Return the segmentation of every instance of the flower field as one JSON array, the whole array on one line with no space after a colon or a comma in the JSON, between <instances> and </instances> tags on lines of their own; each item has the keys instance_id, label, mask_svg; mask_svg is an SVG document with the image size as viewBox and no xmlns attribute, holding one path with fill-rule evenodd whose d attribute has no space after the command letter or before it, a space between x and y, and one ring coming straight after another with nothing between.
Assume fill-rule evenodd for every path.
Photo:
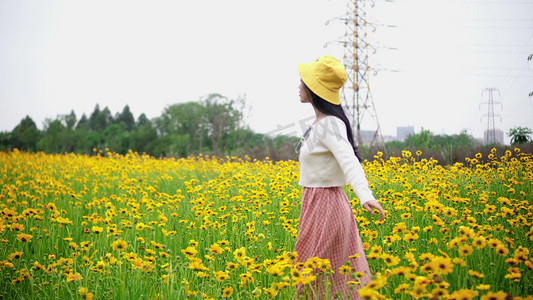
<instances>
[{"instance_id":1,"label":"flower field","mask_svg":"<svg viewBox=\"0 0 533 300\"><path fill-rule=\"evenodd\" d=\"M253 161L234 158L192 157L184 159L158 159L134 153L123 155L97 152L93 155L26 153L15 150L0 153L0 298L121 299L240 299L261 298L293 299L297 284L312 286L316 280L326 280L331 272L359 275L347 265L338 270L331 270L327 261L318 258L296 264L297 253L292 252L297 236L301 189L298 185L298 163L293 161ZM361 209L354 193L346 187L360 231L374 280L358 291L363 299L533 299L533 158L516 150L498 154L495 149L488 157L467 158L464 163L443 167L433 160L419 159L420 153L403 152L403 156L384 160L379 155L372 161L363 164L372 189L386 211L387 217L382 223ZM355 289L359 281L347 281Z\"/></svg>"}]
</instances>

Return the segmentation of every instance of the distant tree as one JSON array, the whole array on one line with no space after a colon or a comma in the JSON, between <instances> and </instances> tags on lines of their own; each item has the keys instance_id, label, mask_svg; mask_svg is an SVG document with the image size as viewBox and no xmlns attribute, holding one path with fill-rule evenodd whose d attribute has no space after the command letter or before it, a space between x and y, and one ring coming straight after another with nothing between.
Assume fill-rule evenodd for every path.
<instances>
[{"instance_id":1,"label":"distant tree","mask_svg":"<svg viewBox=\"0 0 533 300\"><path fill-rule=\"evenodd\" d=\"M35 151L37 143L40 137L40 132L37 127L34 121L27 115L14 129L11 134L13 141L13 146L22 150Z\"/></svg>"},{"instance_id":2,"label":"distant tree","mask_svg":"<svg viewBox=\"0 0 533 300\"><path fill-rule=\"evenodd\" d=\"M242 110L244 99L233 100L218 94L210 94L203 101L207 111L208 131L214 154L218 155L224 152L228 144L224 142L228 133L240 129L242 124L243 115Z\"/></svg>"},{"instance_id":3,"label":"distant tree","mask_svg":"<svg viewBox=\"0 0 533 300\"><path fill-rule=\"evenodd\" d=\"M98 129L98 116L100 113L99 103L98 105L97 103L94 109L89 118L89 129L92 131L94 131Z\"/></svg>"},{"instance_id":4,"label":"distant tree","mask_svg":"<svg viewBox=\"0 0 533 300\"><path fill-rule=\"evenodd\" d=\"M84 113L78 122L76 126L76 130L81 129L89 130L90 126L89 124L89 120L85 114L86 113Z\"/></svg>"},{"instance_id":5,"label":"distant tree","mask_svg":"<svg viewBox=\"0 0 533 300\"><path fill-rule=\"evenodd\" d=\"M92 148L89 142L89 135L88 124L87 122L86 126L82 126L80 129L78 125L77 128L73 133L74 135L73 139L74 143L74 147L73 151L77 153L83 153L87 154L91 153L92 149Z\"/></svg>"},{"instance_id":6,"label":"distant tree","mask_svg":"<svg viewBox=\"0 0 533 300\"><path fill-rule=\"evenodd\" d=\"M87 142L86 146L89 150L89 152L95 149L101 150L105 149L105 140L102 132L94 131L89 131L87 134Z\"/></svg>"},{"instance_id":7,"label":"distant tree","mask_svg":"<svg viewBox=\"0 0 533 300\"><path fill-rule=\"evenodd\" d=\"M531 139L530 135L533 133L531 129L526 127L523 127L517 126L515 127L510 129L507 134L511 139L511 144L523 144L527 143L532 140Z\"/></svg>"},{"instance_id":8,"label":"distant tree","mask_svg":"<svg viewBox=\"0 0 533 300\"><path fill-rule=\"evenodd\" d=\"M134 128L135 124L135 120L133 114L132 114L128 105L126 105L123 109L121 113L117 114L114 120L117 123L123 122L126 126L125 130L130 131Z\"/></svg>"},{"instance_id":9,"label":"distant tree","mask_svg":"<svg viewBox=\"0 0 533 300\"><path fill-rule=\"evenodd\" d=\"M13 140L11 132L0 132L0 150L7 150L13 148Z\"/></svg>"},{"instance_id":10,"label":"distant tree","mask_svg":"<svg viewBox=\"0 0 533 300\"><path fill-rule=\"evenodd\" d=\"M43 137L39 141L38 145L40 150L44 151L48 153L60 153L65 151L64 142L64 134L66 129L59 118L53 119L46 119L44 124Z\"/></svg>"},{"instance_id":11,"label":"distant tree","mask_svg":"<svg viewBox=\"0 0 533 300\"><path fill-rule=\"evenodd\" d=\"M130 136L125 130L125 126L124 122L119 124L112 124L107 126L103 133L103 138L105 142L104 148L108 148L113 151L117 153L123 154L127 153L130 146L129 141Z\"/></svg>"},{"instance_id":12,"label":"distant tree","mask_svg":"<svg viewBox=\"0 0 533 300\"><path fill-rule=\"evenodd\" d=\"M157 149L159 141L156 129L152 127L152 123L143 112L139 117L136 123L135 129L131 132L131 149L139 153L145 153L154 155L158 155L161 153L155 153L156 148Z\"/></svg>"},{"instance_id":13,"label":"distant tree","mask_svg":"<svg viewBox=\"0 0 533 300\"><path fill-rule=\"evenodd\" d=\"M111 112L108 107L105 107L99 114L97 118L98 130L102 131L106 129L109 125L114 123L114 120L112 115Z\"/></svg>"},{"instance_id":14,"label":"distant tree","mask_svg":"<svg viewBox=\"0 0 533 300\"><path fill-rule=\"evenodd\" d=\"M63 144L63 148L62 152L73 152L77 143L75 131L75 127L77 122L77 117L73 110L71 110L70 114L60 116L60 118L63 122L65 126L65 131L62 136Z\"/></svg>"},{"instance_id":15,"label":"distant tree","mask_svg":"<svg viewBox=\"0 0 533 300\"><path fill-rule=\"evenodd\" d=\"M432 139L433 135L430 130L426 130L422 128L420 132L413 135L408 135L404 142L405 144L415 148L421 148L421 149L430 147L430 140Z\"/></svg>"},{"instance_id":16,"label":"distant tree","mask_svg":"<svg viewBox=\"0 0 533 300\"><path fill-rule=\"evenodd\" d=\"M72 130L73 130L77 122L77 118L75 113L72 109L70 113L70 114L62 116L61 118L65 123L67 129Z\"/></svg>"},{"instance_id":17,"label":"distant tree","mask_svg":"<svg viewBox=\"0 0 533 300\"><path fill-rule=\"evenodd\" d=\"M207 138L207 112L205 106L198 102L187 102L174 104L166 107L160 117L155 119L155 127L161 138L160 151L177 154L185 156L194 153L200 153L205 145Z\"/></svg>"},{"instance_id":18,"label":"distant tree","mask_svg":"<svg viewBox=\"0 0 533 300\"><path fill-rule=\"evenodd\" d=\"M107 127L109 125L113 123L113 118L111 113L108 107L106 107L102 110L100 110L99 106L97 103L94 110L89 119L89 127L91 131L104 131Z\"/></svg>"},{"instance_id":19,"label":"distant tree","mask_svg":"<svg viewBox=\"0 0 533 300\"><path fill-rule=\"evenodd\" d=\"M148 119L144 113L140 113L142 114L138 117L138 119L136 123L137 126L143 126L149 124L150 126L152 125L150 120Z\"/></svg>"}]
</instances>

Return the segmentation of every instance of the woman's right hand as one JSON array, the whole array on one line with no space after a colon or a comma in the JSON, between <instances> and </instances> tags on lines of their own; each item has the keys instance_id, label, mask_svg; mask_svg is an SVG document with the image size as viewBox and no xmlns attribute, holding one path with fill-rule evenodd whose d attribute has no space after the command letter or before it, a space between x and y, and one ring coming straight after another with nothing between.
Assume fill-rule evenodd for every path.
<instances>
[{"instance_id":1,"label":"woman's right hand","mask_svg":"<svg viewBox=\"0 0 533 300\"><path fill-rule=\"evenodd\" d=\"M381 221L385 218L385 214L383 209L377 200L370 200L372 201L367 201L363 206L363 208L367 210L371 215L374 215L374 209L376 209L379 211L380 215L380 221Z\"/></svg>"}]
</instances>

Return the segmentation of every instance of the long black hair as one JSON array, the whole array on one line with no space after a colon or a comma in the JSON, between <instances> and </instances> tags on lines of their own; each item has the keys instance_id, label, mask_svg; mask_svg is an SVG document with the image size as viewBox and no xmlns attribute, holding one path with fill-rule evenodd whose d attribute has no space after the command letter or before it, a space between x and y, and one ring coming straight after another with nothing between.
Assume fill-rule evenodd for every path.
<instances>
[{"instance_id":1,"label":"long black hair","mask_svg":"<svg viewBox=\"0 0 533 300\"><path fill-rule=\"evenodd\" d=\"M342 106L333 104L325 100L316 94L311 90L302 81L303 85L311 97L312 105L321 112L327 115L335 116L344 122L346 129L348 140L352 147L355 154L359 161L362 161L358 154L357 148L354 142L353 132L349 121Z\"/></svg>"}]
</instances>

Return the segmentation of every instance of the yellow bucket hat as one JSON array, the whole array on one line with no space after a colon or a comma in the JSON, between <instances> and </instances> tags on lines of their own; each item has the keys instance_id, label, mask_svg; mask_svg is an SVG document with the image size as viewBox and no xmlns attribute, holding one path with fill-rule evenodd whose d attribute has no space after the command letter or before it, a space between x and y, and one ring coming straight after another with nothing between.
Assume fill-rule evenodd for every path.
<instances>
[{"instance_id":1,"label":"yellow bucket hat","mask_svg":"<svg viewBox=\"0 0 533 300\"><path fill-rule=\"evenodd\" d=\"M308 88L324 100L336 105L340 105L340 91L347 79L345 68L343 64L333 57L325 55L323 55L314 62L297 64L297 67L302 80Z\"/></svg>"}]
</instances>

